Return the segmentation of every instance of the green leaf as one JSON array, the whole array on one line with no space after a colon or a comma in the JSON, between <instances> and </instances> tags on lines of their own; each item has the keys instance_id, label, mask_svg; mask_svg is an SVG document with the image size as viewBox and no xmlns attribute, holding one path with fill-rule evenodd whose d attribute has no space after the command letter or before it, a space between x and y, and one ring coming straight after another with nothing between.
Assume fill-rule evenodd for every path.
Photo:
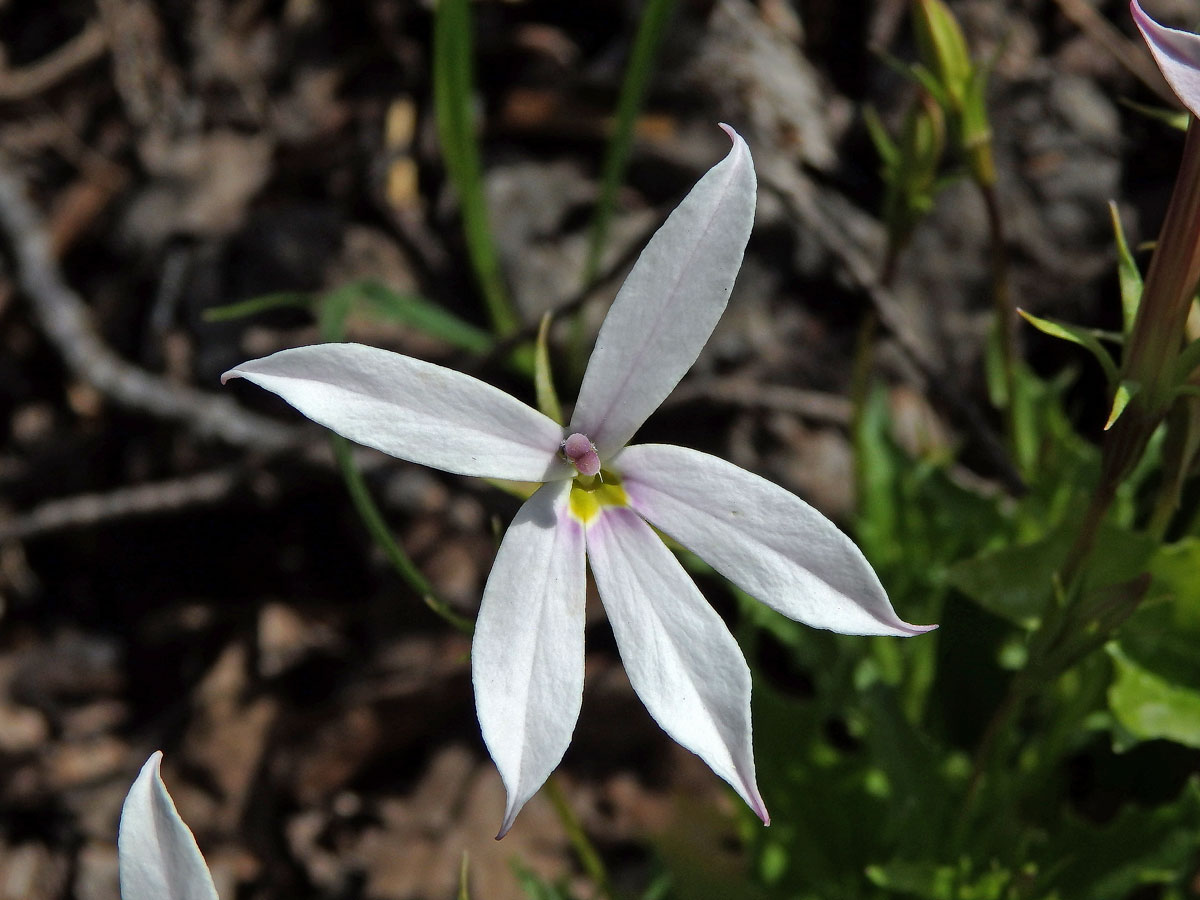
<instances>
[{"instance_id":1,"label":"green leaf","mask_svg":"<svg viewBox=\"0 0 1200 900\"><path fill-rule=\"evenodd\" d=\"M868 879L875 885L898 893L919 897L923 900L1002 900L1010 896L1008 888L1016 879L1016 874L995 865L981 873L972 873L970 860L964 858L957 867L928 861L899 860L883 865L870 865L866 871Z\"/></svg>"},{"instance_id":2,"label":"green leaf","mask_svg":"<svg viewBox=\"0 0 1200 900\"><path fill-rule=\"evenodd\" d=\"M1141 273L1134 259L1127 243L1120 217L1118 205L1113 201L1109 201L1109 207L1118 257L1118 275L1122 307L1123 335L1127 337L1131 334L1143 288L1143 281Z\"/></svg>"},{"instance_id":3,"label":"green leaf","mask_svg":"<svg viewBox=\"0 0 1200 900\"><path fill-rule=\"evenodd\" d=\"M1018 313L1037 329L1048 335L1080 345L1091 352L1103 369L1110 386L1119 383L1117 367L1110 354L1100 342L1099 334L1093 330L1080 327L1056 320L1035 316L1019 308Z\"/></svg>"},{"instance_id":4,"label":"green leaf","mask_svg":"<svg viewBox=\"0 0 1200 900\"><path fill-rule=\"evenodd\" d=\"M1136 382L1123 379L1117 386L1109 416L1104 426L1105 431L1109 430L1124 411L1130 401L1140 391L1140 385Z\"/></svg>"},{"instance_id":5,"label":"green leaf","mask_svg":"<svg viewBox=\"0 0 1200 900\"><path fill-rule=\"evenodd\" d=\"M961 29L949 7L941 0L917 0L911 6L913 27L921 62L926 70L934 74L952 101L952 108L955 113L961 113L973 68L966 42Z\"/></svg>"},{"instance_id":6,"label":"green leaf","mask_svg":"<svg viewBox=\"0 0 1200 900\"><path fill-rule=\"evenodd\" d=\"M945 87L930 70L920 64L902 67L902 72L912 78L922 87L945 109L949 111L953 110L953 101Z\"/></svg>"},{"instance_id":7,"label":"green leaf","mask_svg":"<svg viewBox=\"0 0 1200 900\"><path fill-rule=\"evenodd\" d=\"M583 282L589 284L598 272L618 192L623 180L633 144L636 122L652 74L654 61L676 0L648 0L641 17L619 95L613 130L606 153L599 197L592 224Z\"/></svg>"},{"instance_id":8,"label":"green leaf","mask_svg":"<svg viewBox=\"0 0 1200 900\"><path fill-rule=\"evenodd\" d=\"M537 336L535 354L535 385L538 410L559 424L564 424L563 414L554 385L549 358L548 341L548 333L552 318L548 311L542 317Z\"/></svg>"},{"instance_id":9,"label":"green leaf","mask_svg":"<svg viewBox=\"0 0 1200 900\"><path fill-rule=\"evenodd\" d=\"M883 164L885 171L895 167L899 161L899 147L890 137L885 126L873 106L865 105L862 110L863 121L873 145Z\"/></svg>"},{"instance_id":10,"label":"green leaf","mask_svg":"<svg viewBox=\"0 0 1200 900\"><path fill-rule=\"evenodd\" d=\"M446 170L460 200L468 252L495 332L506 337L518 330L520 323L510 301L488 219L479 149L474 124L472 27L469 0L439 0L435 7L433 53L434 102L438 134Z\"/></svg>"},{"instance_id":11,"label":"green leaf","mask_svg":"<svg viewBox=\"0 0 1200 900\"><path fill-rule=\"evenodd\" d=\"M1149 564L1152 580L1147 599L1119 632L1118 641L1122 653L1139 666L1173 684L1200 691L1200 593L1200 538L1187 538L1175 544L1162 547L1155 553Z\"/></svg>"},{"instance_id":12,"label":"green leaf","mask_svg":"<svg viewBox=\"0 0 1200 900\"><path fill-rule=\"evenodd\" d=\"M1114 664L1116 676L1108 694L1109 708L1120 725L1133 737L1139 740L1166 739L1194 748L1200 748L1200 691L1174 684L1142 667L1125 654L1116 642L1107 647Z\"/></svg>"}]
</instances>

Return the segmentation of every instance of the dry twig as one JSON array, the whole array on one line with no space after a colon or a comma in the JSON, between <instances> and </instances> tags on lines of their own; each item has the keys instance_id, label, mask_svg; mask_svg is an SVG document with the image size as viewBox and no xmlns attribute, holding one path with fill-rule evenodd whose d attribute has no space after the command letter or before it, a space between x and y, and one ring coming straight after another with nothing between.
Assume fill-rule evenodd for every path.
<instances>
[{"instance_id":1,"label":"dry twig","mask_svg":"<svg viewBox=\"0 0 1200 900\"><path fill-rule=\"evenodd\" d=\"M852 403L848 398L825 392L780 385L769 385L741 376L689 380L682 383L665 402L667 406L699 399L710 399L736 406L790 413L813 421L846 427L850 425L853 412Z\"/></svg>"},{"instance_id":2,"label":"dry twig","mask_svg":"<svg viewBox=\"0 0 1200 900\"><path fill-rule=\"evenodd\" d=\"M42 331L61 354L71 372L105 396L122 405L167 420L181 422L202 438L221 440L234 445L276 450L299 444L303 432L246 411L231 399L167 381L117 356L101 339L92 323L89 309L79 295L68 286L50 250L50 241L44 221L26 197L24 186L7 165L0 161L0 227L7 236L16 263L18 283L30 301Z\"/></svg>"},{"instance_id":3,"label":"dry twig","mask_svg":"<svg viewBox=\"0 0 1200 900\"><path fill-rule=\"evenodd\" d=\"M27 99L44 92L101 56L107 47L106 29L99 23L94 22L87 25L80 33L53 52L32 64L17 70L0 71L0 101L17 101Z\"/></svg>"},{"instance_id":4,"label":"dry twig","mask_svg":"<svg viewBox=\"0 0 1200 900\"><path fill-rule=\"evenodd\" d=\"M236 469L222 469L158 482L124 487L105 493L92 493L47 501L22 514L0 519L0 543L25 539L68 528L80 528L127 517L176 512L195 505L216 503L226 498L243 480L242 474Z\"/></svg>"}]
</instances>

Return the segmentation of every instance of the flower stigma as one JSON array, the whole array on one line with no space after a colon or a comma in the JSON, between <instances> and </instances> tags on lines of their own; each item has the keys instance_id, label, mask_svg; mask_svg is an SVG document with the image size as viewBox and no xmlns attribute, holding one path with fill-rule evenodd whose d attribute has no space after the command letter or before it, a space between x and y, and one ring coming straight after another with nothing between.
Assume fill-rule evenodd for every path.
<instances>
[{"instance_id":1,"label":"flower stigma","mask_svg":"<svg viewBox=\"0 0 1200 900\"><path fill-rule=\"evenodd\" d=\"M595 446L586 435L576 432L567 437L561 444L561 451L565 457L576 469L582 476L595 476L600 470L600 460Z\"/></svg>"},{"instance_id":2,"label":"flower stigma","mask_svg":"<svg viewBox=\"0 0 1200 900\"><path fill-rule=\"evenodd\" d=\"M603 470L592 476L579 475L575 478L570 491L569 506L572 515L582 523L587 524L593 520L604 507L623 507L628 505L628 498L620 483L620 478L614 473L608 470Z\"/></svg>"}]
</instances>

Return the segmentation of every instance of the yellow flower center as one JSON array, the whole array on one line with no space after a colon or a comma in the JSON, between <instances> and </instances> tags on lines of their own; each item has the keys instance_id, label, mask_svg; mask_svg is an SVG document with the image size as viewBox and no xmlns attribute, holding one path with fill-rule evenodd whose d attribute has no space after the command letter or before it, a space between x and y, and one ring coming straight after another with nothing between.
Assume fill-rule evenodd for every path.
<instances>
[{"instance_id":1,"label":"yellow flower center","mask_svg":"<svg viewBox=\"0 0 1200 900\"><path fill-rule=\"evenodd\" d=\"M601 470L600 474L593 476L578 475L573 481L569 501L571 514L582 523L587 524L597 516L603 507L620 507L628 505L628 497L621 486L619 477L607 470Z\"/></svg>"}]
</instances>

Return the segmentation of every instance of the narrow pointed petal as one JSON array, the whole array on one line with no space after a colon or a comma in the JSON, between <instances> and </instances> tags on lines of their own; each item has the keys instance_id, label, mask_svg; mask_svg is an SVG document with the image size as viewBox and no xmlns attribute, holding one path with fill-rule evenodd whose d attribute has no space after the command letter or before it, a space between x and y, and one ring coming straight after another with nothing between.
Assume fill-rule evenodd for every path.
<instances>
[{"instance_id":1,"label":"narrow pointed petal","mask_svg":"<svg viewBox=\"0 0 1200 900\"><path fill-rule=\"evenodd\" d=\"M219 900L209 871L190 830L180 817L159 775L162 754L159 750L149 758L129 791L122 810L118 841L121 894L123 900Z\"/></svg>"},{"instance_id":2,"label":"narrow pointed petal","mask_svg":"<svg viewBox=\"0 0 1200 900\"><path fill-rule=\"evenodd\" d=\"M718 776L727 781L765 823L770 821L755 780L750 711L751 674L740 649L718 614L709 605L675 557L642 519L628 508L610 507L594 518L587 528L587 550L594 577L632 686L656 722L677 742L700 757Z\"/></svg>"},{"instance_id":3,"label":"narrow pointed petal","mask_svg":"<svg viewBox=\"0 0 1200 900\"><path fill-rule=\"evenodd\" d=\"M558 455L563 429L546 416L491 385L454 370L380 349L354 343L333 343L289 349L235 367L222 376L222 382L240 376L280 396L306 416L349 439L397 457L452 473L519 481L543 481L571 477L575 472Z\"/></svg>"},{"instance_id":4,"label":"narrow pointed petal","mask_svg":"<svg viewBox=\"0 0 1200 900\"><path fill-rule=\"evenodd\" d=\"M1200 35L1162 26L1145 13L1137 0L1130 0L1130 10L1135 23L1141 32L1159 68L1170 86L1184 105L1195 115L1200 115Z\"/></svg>"},{"instance_id":5,"label":"narrow pointed petal","mask_svg":"<svg viewBox=\"0 0 1200 900\"><path fill-rule=\"evenodd\" d=\"M783 488L717 457L679 446L647 444L626 448L615 461L631 506L657 527L702 558L733 583L785 616L809 625L848 634L912 636L937 627L911 625L898 618L877 576L856 545L822 514Z\"/></svg>"},{"instance_id":6,"label":"narrow pointed petal","mask_svg":"<svg viewBox=\"0 0 1200 900\"><path fill-rule=\"evenodd\" d=\"M735 144L725 159L706 173L651 239L616 297L600 331L588 365L569 431L584 433L594 442L603 461L619 450L666 397L693 364L723 312L740 266L753 222L756 197L756 180L750 153L743 139L728 126L723 126Z\"/></svg>"},{"instance_id":7,"label":"narrow pointed petal","mask_svg":"<svg viewBox=\"0 0 1200 900\"><path fill-rule=\"evenodd\" d=\"M472 647L472 673L478 717L485 742L507 789L507 806L498 839L508 831L519 811L557 766L569 744L581 705L584 664L585 547L582 524L567 512L570 481L544 485L521 508L504 537L484 591Z\"/></svg>"}]
</instances>

